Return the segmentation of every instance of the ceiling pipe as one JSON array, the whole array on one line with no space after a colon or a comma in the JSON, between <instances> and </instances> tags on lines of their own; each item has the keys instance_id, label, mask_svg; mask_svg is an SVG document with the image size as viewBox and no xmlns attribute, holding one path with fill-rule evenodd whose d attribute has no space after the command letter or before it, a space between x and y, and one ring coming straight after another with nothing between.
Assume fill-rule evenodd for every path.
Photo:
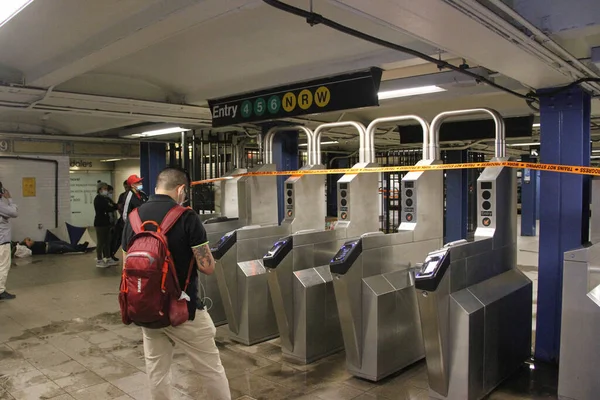
<instances>
[{"instance_id":1,"label":"ceiling pipe","mask_svg":"<svg viewBox=\"0 0 600 400\"><path fill-rule=\"evenodd\" d=\"M31 133L0 132L0 138L29 139L36 139L50 141L62 141L85 142L108 143L137 144L140 140L131 140L116 138L93 137L81 136L37 134ZM172 143L165 141L157 141L155 142Z\"/></svg>"}]
</instances>

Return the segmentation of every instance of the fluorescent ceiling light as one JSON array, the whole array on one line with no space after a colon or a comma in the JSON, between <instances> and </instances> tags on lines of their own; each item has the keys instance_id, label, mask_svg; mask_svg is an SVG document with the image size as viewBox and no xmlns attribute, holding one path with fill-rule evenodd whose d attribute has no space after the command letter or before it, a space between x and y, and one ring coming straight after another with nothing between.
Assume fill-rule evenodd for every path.
<instances>
[{"instance_id":1,"label":"fluorescent ceiling light","mask_svg":"<svg viewBox=\"0 0 600 400\"><path fill-rule=\"evenodd\" d=\"M541 124L539 123L535 123L531 126L534 128L537 128L541 126Z\"/></svg>"},{"instance_id":2,"label":"fluorescent ceiling light","mask_svg":"<svg viewBox=\"0 0 600 400\"><path fill-rule=\"evenodd\" d=\"M0 27L2 26L15 16L34 0L0 0Z\"/></svg>"},{"instance_id":3,"label":"fluorescent ceiling light","mask_svg":"<svg viewBox=\"0 0 600 400\"><path fill-rule=\"evenodd\" d=\"M532 146L534 146L540 145L540 142L532 142L530 143L519 143L507 144L507 146L512 147Z\"/></svg>"},{"instance_id":4,"label":"fluorescent ceiling light","mask_svg":"<svg viewBox=\"0 0 600 400\"><path fill-rule=\"evenodd\" d=\"M425 86L410 88L395 90L383 91L378 93L379 100L389 99L396 98L427 94L445 91L447 90L435 85L431 85L429 86Z\"/></svg>"},{"instance_id":5,"label":"fluorescent ceiling light","mask_svg":"<svg viewBox=\"0 0 600 400\"><path fill-rule=\"evenodd\" d=\"M600 157L600 156L592 156L589 158L594 159L599 159Z\"/></svg>"},{"instance_id":6,"label":"fluorescent ceiling light","mask_svg":"<svg viewBox=\"0 0 600 400\"><path fill-rule=\"evenodd\" d=\"M319 143L322 145L334 144L338 144L340 142L336 141L327 141ZM306 147L307 145L307 143L302 143L297 146L301 147Z\"/></svg>"},{"instance_id":7,"label":"fluorescent ceiling light","mask_svg":"<svg viewBox=\"0 0 600 400\"><path fill-rule=\"evenodd\" d=\"M155 130L153 130L131 135L133 137L149 137L177 133L189 131L191 129L186 129L179 127L174 127L170 128L167 128Z\"/></svg>"},{"instance_id":8,"label":"fluorescent ceiling light","mask_svg":"<svg viewBox=\"0 0 600 400\"><path fill-rule=\"evenodd\" d=\"M592 150L592 153L600 153L600 149L596 149L598 150Z\"/></svg>"},{"instance_id":9,"label":"fluorescent ceiling light","mask_svg":"<svg viewBox=\"0 0 600 400\"><path fill-rule=\"evenodd\" d=\"M117 158L113 159L109 159L99 160L102 162L113 162L120 161L123 159Z\"/></svg>"}]
</instances>

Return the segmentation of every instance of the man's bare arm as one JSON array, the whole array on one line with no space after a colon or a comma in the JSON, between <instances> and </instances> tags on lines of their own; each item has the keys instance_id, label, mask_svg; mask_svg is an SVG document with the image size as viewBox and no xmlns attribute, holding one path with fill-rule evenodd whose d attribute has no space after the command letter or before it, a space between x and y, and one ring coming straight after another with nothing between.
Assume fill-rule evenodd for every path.
<instances>
[{"instance_id":1,"label":"man's bare arm","mask_svg":"<svg viewBox=\"0 0 600 400\"><path fill-rule=\"evenodd\" d=\"M211 275L214 271L215 267L215 261L213 257L208 243L192 248L194 256L196 260L199 271L207 275Z\"/></svg>"}]
</instances>

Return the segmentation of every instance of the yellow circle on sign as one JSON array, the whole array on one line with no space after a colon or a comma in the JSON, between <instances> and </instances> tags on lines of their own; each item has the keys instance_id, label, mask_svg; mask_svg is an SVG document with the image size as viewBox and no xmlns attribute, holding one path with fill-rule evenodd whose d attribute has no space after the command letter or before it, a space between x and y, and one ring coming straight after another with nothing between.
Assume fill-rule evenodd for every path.
<instances>
[{"instance_id":1,"label":"yellow circle on sign","mask_svg":"<svg viewBox=\"0 0 600 400\"><path fill-rule=\"evenodd\" d=\"M296 106L296 97L293 93L289 92L287 92L283 97L282 104L283 108L286 112L290 112L293 111Z\"/></svg>"},{"instance_id":2,"label":"yellow circle on sign","mask_svg":"<svg viewBox=\"0 0 600 400\"><path fill-rule=\"evenodd\" d=\"M323 86L320 86L316 91L314 96L316 105L321 108L327 106L330 101L331 98L330 91L327 87Z\"/></svg>"},{"instance_id":3,"label":"yellow circle on sign","mask_svg":"<svg viewBox=\"0 0 600 400\"><path fill-rule=\"evenodd\" d=\"M298 104L301 109L306 110L311 107L311 106L313 102L313 96L311 91L307 89L303 89L298 95Z\"/></svg>"}]
</instances>

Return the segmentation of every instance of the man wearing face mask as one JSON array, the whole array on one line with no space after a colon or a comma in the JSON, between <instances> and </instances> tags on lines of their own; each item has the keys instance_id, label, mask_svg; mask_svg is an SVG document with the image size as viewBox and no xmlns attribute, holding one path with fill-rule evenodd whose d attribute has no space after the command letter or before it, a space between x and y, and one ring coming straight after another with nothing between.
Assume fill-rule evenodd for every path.
<instances>
[{"instance_id":1,"label":"man wearing face mask","mask_svg":"<svg viewBox=\"0 0 600 400\"><path fill-rule=\"evenodd\" d=\"M122 213L122 218L124 222L127 222L127 218L129 213L143 204L148 200L148 196L142 191L143 187L142 183L143 179L136 175L131 175L126 182L130 189L128 190L126 195Z\"/></svg>"},{"instance_id":2,"label":"man wearing face mask","mask_svg":"<svg viewBox=\"0 0 600 400\"><path fill-rule=\"evenodd\" d=\"M97 255L96 267L101 268L106 268L118 264L117 260L113 257L111 250L111 227L112 229L111 217L112 213L117 210L118 206L108 197L108 184L104 182L98 182L97 187L97 195L94 200L95 217L94 222L94 226L96 231L97 245L96 251Z\"/></svg>"},{"instance_id":3,"label":"man wearing face mask","mask_svg":"<svg viewBox=\"0 0 600 400\"><path fill-rule=\"evenodd\" d=\"M198 273L213 274L215 263L210 250L205 229L198 215L189 208L175 223L166 235L180 287L185 287L185 283L189 280L186 292L190 299L188 303L189 320L180 326L155 329L142 327L144 351L150 387L150 399L171 399L171 366L174 346L179 346L189 358L211 400L230 400L231 396L227 379L214 338L216 330L213 322L202 301L198 299ZM186 204L189 179L186 172L178 168L165 168L157 178L155 194L144 204L138 210L141 221L153 221L160 224L169 211L178 204ZM128 246L134 236L134 232L129 222L126 222L122 243L124 252L128 251ZM192 260L196 264L188 277Z\"/></svg>"}]
</instances>

